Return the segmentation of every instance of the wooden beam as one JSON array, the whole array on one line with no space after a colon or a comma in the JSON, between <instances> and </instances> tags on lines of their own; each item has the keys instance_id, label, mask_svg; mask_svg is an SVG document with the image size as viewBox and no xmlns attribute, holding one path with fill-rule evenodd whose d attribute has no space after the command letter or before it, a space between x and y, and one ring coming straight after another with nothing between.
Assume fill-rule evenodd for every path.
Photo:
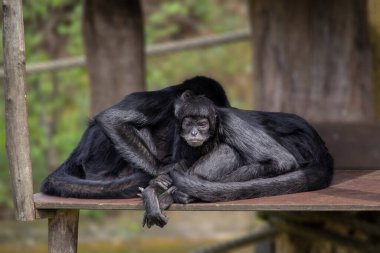
<instances>
[{"instance_id":1,"label":"wooden beam","mask_svg":"<svg viewBox=\"0 0 380 253\"><path fill-rule=\"evenodd\" d=\"M262 210L285 211L380 211L380 170L339 170L335 173L333 182L331 186L322 190L292 194L241 200L225 202L206 203L202 202L192 203L187 205L177 204L173 204L168 211L257 211ZM35 196L36 209L87 209L102 210L106 209L123 210L143 210L143 205L140 199L135 198L131 199L88 199L66 198L45 195L38 192Z\"/></svg>"},{"instance_id":2,"label":"wooden beam","mask_svg":"<svg viewBox=\"0 0 380 253\"><path fill-rule=\"evenodd\" d=\"M314 241L318 241L322 240L347 248L349 253L353 250L360 252L372 253L376 253L379 251L379 247L375 244L369 243L366 241L351 237L353 236L340 234L331 231L327 228L323 226L322 227L306 225L301 223L287 220L283 218L270 216L267 219L271 225L275 227L279 230L285 231L299 236L304 239ZM323 250L321 251L312 251L315 252L331 252ZM310 252L308 251L301 251L304 252ZM347 252L346 250L341 252Z\"/></svg>"},{"instance_id":3,"label":"wooden beam","mask_svg":"<svg viewBox=\"0 0 380 253\"><path fill-rule=\"evenodd\" d=\"M232 240L218 243L200 248L193 251L190 253L217 253L228 252L231 250L235 250L239 248L258 243L272 238L276 236L280 232L274 228L269 227L265 226L257 230L256 230L249 234Z\"/></svg>"},{"instance_id":4,"label":"wooden beam","mask_svg":"<svg viewBox=\"0 0 380 253\"><path fill-rule=\"evenodd\" d=\"M145 47L145 54L148 56L157 56L190 50L202 49L215 46L244 41L250 38L250 32L247 28L220 34L216 34L170 42L166 42ZM31 74L52 71L56 71L85 66L85 59L83 55L78 57L61 58L48 61L33 63L27 63L26 68L26 73ZM0 77L4 77L4 70L0 67Z\"/></svg>"},{"instance_id":5,"label":"wooden beam","mask_svg":"<svg viewBox=\"0 0 380 253\"><path fill-rule=\"evenodd\" d=\"M364 123L317 123L313 125L321 136L325 142L334 159L335 167L337 169L371 169L378 168L380 164L380 124Z\"/></svg>"},{"instance_id":6,"label":"wooden beam","mask_svg":"<svg viewBox=\"0 0 380 253\"><path fill-rule=\"evenodd\" d=\"M55 216L49 219L48 226L49 231L48 234L48 245L49 253L77 253L78 230L79 214L79 210L58 210Z\"/></svg>"},{"instance_id":7,"label":"wooden beam","mask_svg":"<svg viewBox=\"0 0 380 253\"><path fill-rule=\"evenodd\" d=\"M35 216L36 219L39 219L52 218L56 215L57 211L56 209L36 209Z\"/></svg>"},{"instance_id":8,"label":"wooden beam","mask_svg":"<svg viewBox=\"0 0 380 253\"><path fill-rule=\"evenodd\" d=\"M33 197L32 172L29 143L29 135L27 121L27 111L25 81L25 54L24 31L22 8L22 0L4 0L3 4L4 26L3 24L4 55L6 114L6 144L8 156L14 203L16 212L16 219L25 221L28 220L34 220L35 216Z\"/></svg>"}]
</instances>

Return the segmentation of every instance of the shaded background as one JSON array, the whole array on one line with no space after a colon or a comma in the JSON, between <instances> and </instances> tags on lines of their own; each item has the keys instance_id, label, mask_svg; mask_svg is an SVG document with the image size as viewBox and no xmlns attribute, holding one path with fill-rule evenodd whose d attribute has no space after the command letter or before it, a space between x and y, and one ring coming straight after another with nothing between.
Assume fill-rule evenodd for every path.
<instances>
[{"instance_id":1,"label":"shaded background","mask_svg":"<svg viewBox=\"0 0 380 253\"><path fill-rule=\"evenodd\" d=\"M166 229L142 229L140 225L142 212L81 211L79 239L79 252L158 252L162 247L162 252L182 252L197 245L238 236L261 224L251 213L168 213L171 219ZM89 79L84 66L56 71L27 75L30 137L33 166L33 176L36 192L41 179L62 162L76 145L90 117L89 92ZM253 108L254 101L254 92L252 88L252 60L251 43L247 40L229 44L162 55L148 57L146 61L146 85L148 90L153 90L181 82L185 79L197 75L211 76L221 82L225 88L233 106L245 109ZM249 27L246 1L202 0L204 1L143 1L145 37L146 43L150 45L239 30ZM42 0L37 3L30 1L24 1L24 15L27 64L68 57L82 56L84 52L82 37L82 1L64 0ZM0 102L0 252L18 252L28 246L31 252L47 252L47 236L46 221L39 221L31 223L17 223L12 221L13 215L5 147L4 102ZM380 4L378 0L369 0L369 15L373 64L375 115L379 119L380 43ZM4 99L3 84L0 89L0 100Z\"/></svg>"}]
</instances>

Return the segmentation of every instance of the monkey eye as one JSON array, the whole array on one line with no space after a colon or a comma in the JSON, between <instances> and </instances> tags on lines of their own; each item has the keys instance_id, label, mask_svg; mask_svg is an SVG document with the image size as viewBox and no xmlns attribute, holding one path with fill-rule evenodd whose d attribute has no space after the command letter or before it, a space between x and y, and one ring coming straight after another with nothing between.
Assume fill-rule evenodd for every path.
<instances>
[{"instance_id":1,"label":"monkey eye","mask_svg":"<svg viewBox=\"0 0 380 253\"><path fill-rule=\"evenodd\" d=\"M182 122L182 127L185 128L191 126L193 124L192 121L190 117L185 117Z\"/></svg>"},{"instance_id":2,"label":"monkey eye","mask_svg":"<svg viewBox=\"0 0 380 253\"><path fill-rule=\"evenodd\" d=\"M200 121L199 120L197 124L198 126L203 128L208 127L208 121L204 120Z\"/></svg>"}]
</instances>

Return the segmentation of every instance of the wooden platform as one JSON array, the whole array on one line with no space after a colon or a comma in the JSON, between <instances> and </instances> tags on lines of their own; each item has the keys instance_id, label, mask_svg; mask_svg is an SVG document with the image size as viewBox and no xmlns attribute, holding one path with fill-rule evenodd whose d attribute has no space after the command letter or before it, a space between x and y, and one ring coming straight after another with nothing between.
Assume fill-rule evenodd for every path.
<instances>
[{"instance_id":1,"label":"wooden platform","mask_svg":"<svg viewBox=\"0 0 380 253\"><path fill-rule=\"evenodd\" d=\"M245 211L268 210L295 211L342 211L367 210L380 211L380 170L337 170L334 179L333 184L328 188L317 191L277 196L227 202L207 203L194 203L186 205L178 204L172 205L169 210L178 211ZM65 198L49 196L39 193L34 194L35 205L37 209L114 209L137 210L142 210L143 207L140 199L110 199L106 200Z\"/></svg>"}]
</instances>

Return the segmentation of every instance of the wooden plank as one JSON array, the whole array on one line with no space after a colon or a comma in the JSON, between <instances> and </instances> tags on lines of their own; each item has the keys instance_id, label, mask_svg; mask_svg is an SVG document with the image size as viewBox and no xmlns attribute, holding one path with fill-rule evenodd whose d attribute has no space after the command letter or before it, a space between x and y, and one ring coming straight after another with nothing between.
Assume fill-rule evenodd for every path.
<instances>
[{"instance_id":1,"label":"wooden plank","mask_svg":"<svg viewBox=\"0 0 380 253\"><path fill-rule=\"evenodd\" d=\"M4 0L3 4L4 26L3 24L5 85L6 111L6 142L10 173L12 185L13 197L16 213L16 220L34 220L35 216L33 198L32 173L29 144L29 135L27 121L27 112L25 82L25 54L24 29L22 11L22 0Z\"/></svg>"},{"instance_id":2,"label":"wooden plank","mask_svg":"<svg viewBox=\"0 0 380 253\"><path fill-rule=\"evenodd\" d=\"M317 191L277 196L226 202L208 203L194 203L186 205L176 204L171 206L169 210L176 211L251 211L264 210L299 211L362 211L367 210L380 211L380 170L341 170L337 171L332 184L329 188ZM141 200L136 198L132 199L111 199L105 200L65 198L49 196L38 193L34 195L36 208L41 209L114 209L137 210L143 210Z\"/></svg>"},{"instance_id":3,"label":"wooden plank","mask_svg":"<svg viewBox=\"0 0 380 253\"><path fill-rule=\"evenodd\" d=\"M59 210L54 217L49 219L48 226L49 231L48 234L48 245L49 253L77 253L78 230L79 214L79 210Z\"/></svg>"},{"instance_id":4,"label":"wooden plank","mask_svg":"<svg viewBox=\"0 0 380 253\"><path fill-rule=\"evenodd\" d=\"M36 208L35 219L39 219L52 218L56 215L57 211L56 209L37 209Z\"/></svg>"},{"instance_id":5,"label":"wooden plank","mask_svg":"<svg viewBox=\"0 0 380 253\"><path fill-rule=\"evenodd\" d=\"M320 123L318 124L313 124L324 140L329 150L334 158L336 169L375 169L379 168L380 162L380 124L350 123Z\"/></svg>"}]
</instances>

